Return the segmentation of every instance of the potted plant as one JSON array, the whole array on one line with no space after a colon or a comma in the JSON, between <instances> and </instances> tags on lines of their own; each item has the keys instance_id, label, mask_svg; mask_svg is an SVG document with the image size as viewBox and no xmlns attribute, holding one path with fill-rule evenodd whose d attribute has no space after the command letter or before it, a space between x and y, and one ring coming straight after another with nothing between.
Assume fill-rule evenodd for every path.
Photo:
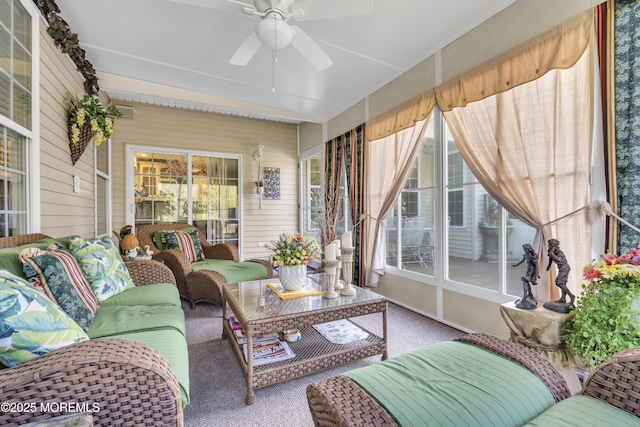
<instances>
[{"instance_id":1,"label":"potted plant","mask_svg":"<svg viewBox=\"0 0 640 427\"><path fill-rule=\"evenodd\" d=\"M308 233L302 234L296 232L295 234L285 233L281 234L277 240L273 241L267 246L274 252L270 259L273 266L278 268L278 273L281 284L285 290L293 290L300 289L302 285L306 280L306 266L308 262L317 258L320 256L320 248L315 239L309 237Z\"/></svg>"},{"instance_id":2,"label":"potted plant","mask_svg":"<svg viewBox=\"0 0 640 427\"><path fill-rule=\"evenodd\" d=\"M602 255L600 260L583 268L583 275L586 280L573 317L567 325L564 338L566 346L581 359L585 368L593 368L608 359L617 352L623 349L640 346L640 328L638 307L637 303L640 298L640 249L634 248L621 255L609 253Z\"/></svg>"}]
</instances>

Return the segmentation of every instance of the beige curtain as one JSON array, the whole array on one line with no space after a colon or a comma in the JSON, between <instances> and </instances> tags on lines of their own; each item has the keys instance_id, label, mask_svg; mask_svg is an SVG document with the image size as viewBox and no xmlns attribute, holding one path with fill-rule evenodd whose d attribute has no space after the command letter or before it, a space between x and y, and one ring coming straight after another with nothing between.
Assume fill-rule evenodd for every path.
<instances>
[{"instance_id":1,"label":"beige curtain","mask_svg":"<svg viewBox=\"0 0 640 427\"><path fill-rule=\"evenodd\" d=\"M593 113L593 16L589 12L502 57L502 62L495 61L437 89L437 101L464 159L478 180L490 194L510 212L529 225L538 229L533 244L540 257L542 279L536 289L538 300L556 300L560 293L546 269L548 263L546 241L551 238L558 239L572 269L567 285L576 296L580 293L582 267L589 262L589 224L586 210L558 219L587 206L592 139Z\"/></svg>"},{"instance_id":2,"label":"beige curtain","mask_svg":"<svg viewBox=\"0 0 640 427\"><path fill-rule=\"evenodd\" d=\"M365 211L364 259L366 275L365 286L377 286L379 276L384 274L386 256L385 233L383 220L388 216L403 187L412 164L421 146L423 134L435 104L434 92L428 92L367 123L365 155Z\"/></svg>"}]
</instances>

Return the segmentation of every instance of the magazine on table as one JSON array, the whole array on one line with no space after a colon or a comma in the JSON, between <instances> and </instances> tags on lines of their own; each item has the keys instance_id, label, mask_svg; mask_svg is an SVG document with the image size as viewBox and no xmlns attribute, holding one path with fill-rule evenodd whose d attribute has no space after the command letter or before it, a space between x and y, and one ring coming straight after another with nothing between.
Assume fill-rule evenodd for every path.
<instances>
[{"instance_id":1,"label":"magazine on table","mask_svg":"<svg viewBox=\"0 0 640 427\"><path fill-rule=\"evenodd\" d=\"M322 295L323 292L315 288L311 285L307 283L303 284L300 289L296 290L288 291L284 289L282 285L278 281L273 283L268 283L267 287L273 291L279 298L284 299L298 298L300 297Z\"/></svg>"},{"instance_id":2,"label":"magazine on table","mask_svg":"<svg viewBox=\"0 0 640 427\"><path fill-rule=\"evenodd\" d=\"M286 342L281 341L276 338L261 343L253 345L253 366L257 366L289 359L295 357L295 355ZM242 345L245 362L247 359L247 344Z\"/></svg>"},{"instance_id":3,"label":"magazine on table","mask_svg":"<svg viewBox=\"0 0 640 427\"><path fill-rule=\"evenodd\" d=\"M228 319L228 321L230 325L232 330L240 330L242 327L240 323L235 316L236 315L231 314Z\"/></svg>"},{"instance_id":4,"label":"magazine on table","mask_svg":"<svg viewBox=\"0 0 640 427\"><path fill-rule=\"evenodd\" d=\"M271 333L269 334L265 334L261 335L253 336L253 343L254 345L263 343L264 342L272 341L279 338L277 333ZM246 344L247 340L246 335L242 329L237 329L233 331L236 338L238 344Z\"/></svg>"}]
</instances>

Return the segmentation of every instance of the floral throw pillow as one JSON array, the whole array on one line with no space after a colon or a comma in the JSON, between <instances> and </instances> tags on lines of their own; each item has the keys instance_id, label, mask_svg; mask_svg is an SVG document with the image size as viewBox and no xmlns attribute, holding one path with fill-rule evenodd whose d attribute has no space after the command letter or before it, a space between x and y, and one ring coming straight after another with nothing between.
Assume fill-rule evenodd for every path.
<instances>
[{"instance_id":1,"label":"floral throw pillow","mask_svg":"<svg viewBox=\"0 0 640 427\"><path fill-rule=\"evenodd\" d=\"M23 271L30 282L39 282L44 289L47 296L61 307L69 316L75 320L80 327L85 328L92 320L98 308L98 302L72 253L67 249L59 245L51 245L44 254L30 257L24 257Z\"/></svg>"},{"instance_id":2,"label":"floral throw pillow","mask_svg":"<svg viewBox=\"0 0 640 427\"><path fill-rule=\"evenodd\" d=\"M165 249L180 249L187 255L187 259L191 262L201 261L205 259L201 243L197 232L195 229L187 232L183 231L162 231L163 239L166 242Z\"/></svg>"},{"instance_id":3,"label":"floral throw pillow","mask_svg":"<svg viewBox=\"0 0 640 427\"><path fill-rule=\"evenodd\" d=\"M16 276L4 269L0 269L0 363L10 367L23 363L54 350L71 344L88 340L88 337L81 327L52 301L42 293L34 288L25 280Z\"/></svg>"},{"instance_id":4,"label":"floral throw pillow","mask_svg":"<svg viewBox=\"0 0 640 427\"><path fill-rule=\"evenodd\" d=\"M73 236L69 238L69 249L75 256L81 269L86 277L93 292L100 303L122 292L135 287L132 279L117 249L112 240L108 237L86 239L79 236Z\"/></svg>"}]
</instances>

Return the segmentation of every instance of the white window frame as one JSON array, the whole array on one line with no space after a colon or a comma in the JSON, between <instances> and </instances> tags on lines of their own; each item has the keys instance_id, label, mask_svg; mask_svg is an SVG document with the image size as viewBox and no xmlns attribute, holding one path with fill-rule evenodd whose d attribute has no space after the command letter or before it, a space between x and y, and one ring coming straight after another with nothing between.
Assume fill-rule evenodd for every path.
<instances>
[{"instance_id":1,"label":"white window frame","mask_svg":"<svg viewBox=\"0 0 640 427\"><path fill-rule=\"evenodd\" d=\"M94 197L95 227L94 233L96 237L109 236L109 230L112 230L112 182L111 178L112 174L112 149L111 138L102 143L107 145L107 173L100 171L97 164L97 153L98 147L96 147L96 154L94 157L94 169L96 178L94 182L94 193L96 196ZM106 233L103 234L99 234L98 225L98 177L106 179L106 200L105 207Z\"/></svg>"},{"instance_id":2,"label":"white window frame","mask_svg":"<svg viewBox=\"0 0 640 427\"><path fill-rule=\"evenodd\" d=\"M308 210L304 208L304 196L305 192L303 186L304 181L303 176L304 171L302 165L303 162L309 160L315 156L319 156L320 162L321 183L324 182L325 176L324 170L325 168L325 153L324 148L325 144L323 144L298 155L298 171L299 175L298 180L301 185L299 187L298 206L299 216L299 223L303 232L309 230L309 225L306 216Z\"/></svg>"},{"instance_id":3,"label":"white window frame","mask_svg":"<svg viewBox=\"0 0 640 427\"><path fill-rule=\"evenodd\" d=\"M32 0L17 0L31 16L31 105L31 131L0 114L0 125L16 132L27 138L27 145L25 150L26 160L26 176L28 181L26 187L26 203L27 233L39 232L41 227L40 214L41 209L40 203L40 106L40 23L38 18L42 18L39 10Z\"/></svg>"}]
</instances>

